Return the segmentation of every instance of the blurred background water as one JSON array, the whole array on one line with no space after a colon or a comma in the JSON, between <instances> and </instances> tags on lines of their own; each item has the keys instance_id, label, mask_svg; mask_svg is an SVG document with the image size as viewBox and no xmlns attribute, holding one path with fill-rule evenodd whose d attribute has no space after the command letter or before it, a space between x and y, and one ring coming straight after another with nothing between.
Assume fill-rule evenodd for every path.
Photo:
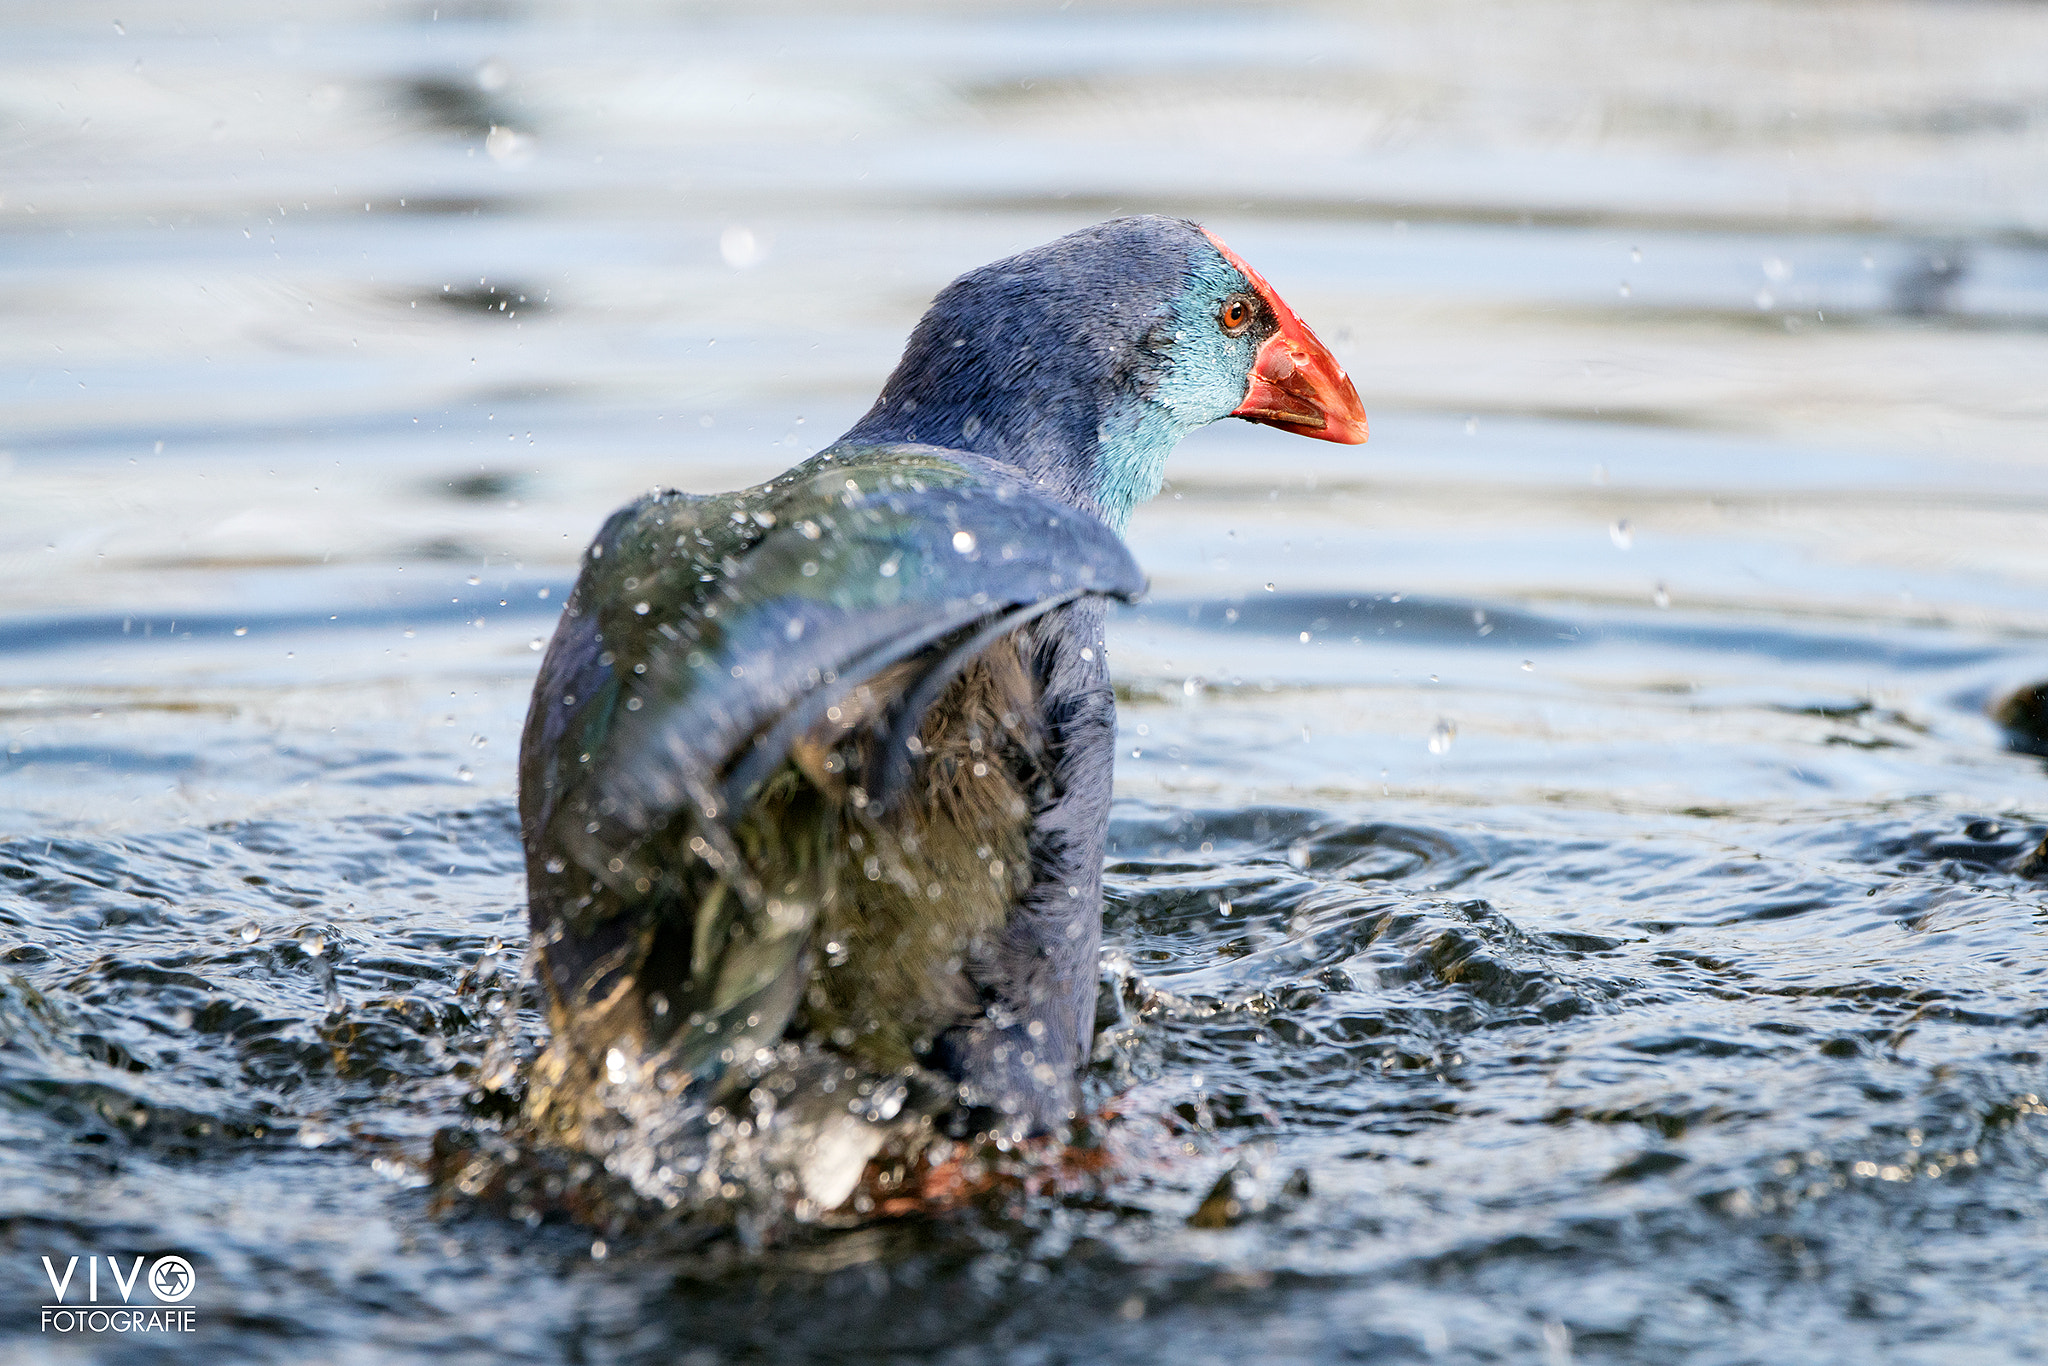
<instances>
[{"instance_id":1,"label":"blurred background water","mask_svg":"<svg viewBox=\"0 0 2048 1366\"><path fill-rule=\"evenodd\" d=\"M1986 712L2048 665L2048 7L2016 3L813 3L10 0L0 36L0 1358L357 1361L2023 1361L2048 1353L2042 883L2023 859L2048 823L2048 774ZM876 1228L738 1261L622 1241L423 1188L433 1134L479 1122L475 1076L524 940L512 762L530 676L581 547L608 510L647 487L732 488L819 449L865 408L926 301L955 273L1103 217L1146 210L1196 216L1259 267L1348 363L1374 421L1370 446L1339 450L1230 422L1190 439L1130 534L1154 593L1114 627L1123 730L1106 952L1122 998L1091 1085L1151 1156L1100 1196ZM194 1261L198 1334L56 1339L38 1329L42 1257L169 1251Z\"/></svg>"}]
</instances>

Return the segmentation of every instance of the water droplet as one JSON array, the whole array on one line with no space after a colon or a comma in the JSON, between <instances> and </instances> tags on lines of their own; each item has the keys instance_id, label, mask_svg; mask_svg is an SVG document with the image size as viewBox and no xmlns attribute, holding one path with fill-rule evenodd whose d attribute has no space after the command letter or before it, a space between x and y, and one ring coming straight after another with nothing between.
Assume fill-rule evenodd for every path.
<instances>
[{"instance_id":1,"label":"water droplet","mask_svg":"<svg viewBox=\"0 0 2048 1366\"><path fill-rule=\"evenodd\" d=\"M1652 599L1653 605L1659 608L1669 608L1671 599L1665 583L1659 582L1653 588Z\"/></svg>"},{"instance_id":2,"label":"water droplet","mask_svg":"<svg viewBox=\"0 0 2048 1366\"><path fill-rule=\"evenodd\" d=\"M641 601L636 603L633 610L638 615L647 615L650 610L650 604L646 601Z\"/></svg>"},{"instance_id":3,"label":"water droplet","mask_svg":"<svg viewBox=\"0 0 2048 1366\"><path fill-rule=\"evenodd\" d=\"M977 544L975 536L970 532L965 530L955 531L952 537L952 544L954 549L963 555L972 553L975 549Z\"/></svg>"},{"instance_id":4,"label":"water droplet","mask_svg":"<svg viewBox=\"0 0 2048 1366\"><path fill-rule=\"evenodd\" d=\"M607 1077L613 1084L623 1084L630 1078L630 1067L628 1061L622 1051L616 1048L607 1050L605 1061Z\"/></svg>"},{"instance_id":5,"label":"water droplet","mask_svg":"<svg viewBox=\"0 0 2048 1366\"><path fill-rule=\"evenodd\" d=\"M235 637L245 637L248 632L248 627L237 627L233 633Z\"/></svg>"},{"instance_id":6,"label":"water droplet","mask_svg":"<svg viewBox=\"0 0 2048 1366\"><path fill-rule=\"evenodd\" d=\"M1274 582L1269 581L1264 586L1264 591L1271 592L1276 592L1276 586Z\"/></svg>"},{"instance_id":7,"label":"water droplet","mask_svg":"<svg viewBox=\"0 0 2048 1366\"><path fill-rule=\"evenodd\" d=\"M456 771L456 776L459 781L466 783L473 781L474 775L472 770L466 766L461 766Z\"/></svg>"},{"instance_id":8,"label":"water droplet","mask_svg":"<svg viewBox=\"0 0 2048 1366\"><path fill-rule=\"evenodd\" d=\"M1768 289L1759 289L1754 296L1755 307L1760 310L1769 310L1775 302L1775 295Z\"/></svg>"},{"instance_id":9,"label":"water droplet","mask_svg":"<svg viewBox=\"0 0 2048 1366\"><path fill-rule=\"evenodd\" d=\"M487 939L484 949L484 956L489 957L495 956L503 950L503 941L499 936L493 935Z\"/></svg>"},{"instance_id":10,"label":"water droplet","mask_svg":"<svg viewBox=\"0 0 2048 1366\"><path fill-rule=\"evenodd\" d=\"M317 958L324 954L325 944L324 934L309 931L301 935L297 942L301 950L309 956Z\"/></svg>"},{"instance_id":11,"label":"water droplet","mask_svg":"<svg viewBox=\"0 0 2048 1366\"><path fill-rule=\"evenodd\" d=\"M1440 755L1448 753L1454 743L1457 732L1455 724L1447 719L1439 719L1433 727L1428 740L1429 753Z\"/></svg>"},{"instance_id":12,"label":"water droplet","mask_svg":"<svg viewBox=\"0 0 2048 1366\"><path fill-rule=\"evenodd\" d=\"M529 650L537 652L543 649L543 643L542 639L538 637L534 637L529 642Z\"/></svg>"},{"instance_id":13,"label":"water droplet","mask_svg":"<svg viewBox=\"0 0 2048 1366\"><path fill-rule=\"evenodd\" d=\"M245 944L254 944L260 936L260 927L253 921L242 925L238 932L238 936Z\"/></svg>"},{"instance_id":14,"label":"water droplet","mask_svg":"<svg viewBox=\"0 0 2048 1366\"><path fill-rule=\"evenodd\" d=\"M1617 549L1628 550L1633 544L1633 530L1630 521L1624 518L1616 520L1609 528L1610 538Z\"/></svg>"},{"instance_id":15,"label":"water droplet","mask_svg":"<svg viewBox=\"0 0 2048 1366\"><path fill-rule=\"evenodd\" d=\"M735 270L746 269L758 264L767 257L767 243L749 228L735 224L724 229L719 240L720 255L726 265Z\"/></svg>"},{"instance_id":16,"label":"water droplet","mask_svg":"<svg viewBox=\"0 0 2048 1366\"><path fill-rule=\"evenodd\" d=\"M528 159L531 154L531 139L507 127L491 125L485 141L485 150L492 159L504 165L516 165Z\"/></svg>"},{"instance_id":17,"label":"water droplet","mask_svg":"<svg viewBox=\"0 0 2048 1366\"><path fill-rule=\"evenodd\" d=\"M1624 280L1618 285L1618 296L1625 299L1632 297L1632 287L1628 281Z\"/></svg>"},{"instance_id":18,"label":"water droplet","mask_svg":"<svg viewBox=\"0 0 2048 1366\"><path fill-rule=\"evenodd\" d=\"M1529 672L1533 672L1535 666L1532 660L1524 659L1521 663L1520 667L1522 671Z\"/></svg>"}]
</instances>

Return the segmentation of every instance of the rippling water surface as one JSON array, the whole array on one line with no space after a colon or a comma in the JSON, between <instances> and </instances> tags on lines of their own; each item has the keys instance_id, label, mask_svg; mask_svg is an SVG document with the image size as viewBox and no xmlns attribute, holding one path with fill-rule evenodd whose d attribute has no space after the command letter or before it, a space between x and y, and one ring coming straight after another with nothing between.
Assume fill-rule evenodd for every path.
<instances>
[{"instance_id":1,"label":"rippling water surface","mask_svg":"<svg viewBox=\"0 0 2048 1366\"><path fill-rule=\"evenodd\" d=\"M11 1360L1240 1362L1996 1362L2048 1355L2048 1004L2042 1000L2048 771L1989 711L2048 665L2048 11L2024 4L1155 6L234 3L126 8L27 0L0 16L0 1356ZM1114 212L1196 214L1259 266L1348 361L1374 420L1358 452L1228 423L1188 442L1130 536L1154 591L1113 628L1122 722L1094 1101L1117 1164L1097 1187L746 1248L601 1229L431 1179L500 1117L478 1081L495 1034L531 1043L511 753L533 669L581 547L607 509L655 483L723 489L793 464L861 412L925 301L956 272ZM41 1256L177 1253L196 1267L195 1335L46 1336Z\"/></svg>"}]
</instances>

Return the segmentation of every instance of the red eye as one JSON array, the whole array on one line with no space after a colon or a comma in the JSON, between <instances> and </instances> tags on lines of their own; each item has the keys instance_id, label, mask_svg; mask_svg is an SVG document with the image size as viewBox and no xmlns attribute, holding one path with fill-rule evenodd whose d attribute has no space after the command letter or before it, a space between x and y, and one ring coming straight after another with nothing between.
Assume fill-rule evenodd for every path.
<instances>
[{"instance_id":1,"label":"red eye","mask_svg":"<svg viewBox=\"0 0 2048 1366\"><path fill-rule=\"evenodd\" d=\"M1252 311L1248 302L1241 297L1233 297L1225 302L1219 313L1219 322L1225 331L1234 334L1240 332L1249 323Z\"/></svg>"}]
</instances>

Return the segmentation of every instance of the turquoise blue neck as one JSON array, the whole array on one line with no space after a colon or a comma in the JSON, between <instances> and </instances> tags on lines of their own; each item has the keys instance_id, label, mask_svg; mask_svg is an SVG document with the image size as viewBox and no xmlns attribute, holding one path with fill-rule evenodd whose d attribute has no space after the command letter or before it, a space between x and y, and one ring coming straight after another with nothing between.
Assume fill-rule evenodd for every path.
<instances>
[{"instance_id":1,"label":"turquoise blue neck","mask_svg":"<svg viewBox=\"0 0 2048 1366\"><path fill-rule=\"evenodd\" d=\"M1121 535L1125 534L1131 514L1137 505L1153 498L1161 489L1165 464L1172 451L1187 434L1211 418L1192 419L1148 398L1133 396L1106 415L1098 430L1096 460L1097 482L1095 497L1103 519Z\"/></svg>"}]
</instances>

